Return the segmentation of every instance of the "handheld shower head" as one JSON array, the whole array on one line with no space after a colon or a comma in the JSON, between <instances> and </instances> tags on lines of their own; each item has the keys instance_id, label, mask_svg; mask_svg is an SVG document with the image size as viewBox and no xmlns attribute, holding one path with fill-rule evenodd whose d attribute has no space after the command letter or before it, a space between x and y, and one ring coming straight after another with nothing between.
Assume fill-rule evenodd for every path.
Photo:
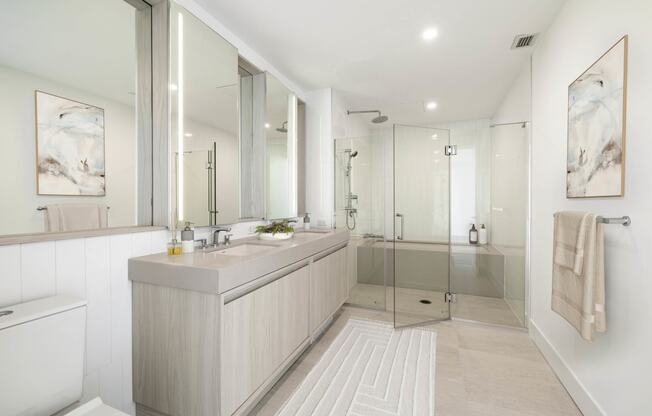
<instances>
[{"instance_id":1,"label":"handheld shower head","mask_svg":"<svg viewBox=\"0 0 652 416\"><path fill-rule=\"evenodd\" d=\"M350 155L351 158L353 158L357 156L358 155L358 151L353 151Z\"/></svg>"},{"instance_id":2,"label":"handheld shower head","mask_svg":"<svg viewBox=\"0 0 652 416\"><path fill-rule=\"evenodd\" d=\"M288 122L286 121L284 122L283 122L281 127L277 128L276 127L276 131L283 133L287 133L288 131L287 126Z\"/></svg>"}]
</instances>

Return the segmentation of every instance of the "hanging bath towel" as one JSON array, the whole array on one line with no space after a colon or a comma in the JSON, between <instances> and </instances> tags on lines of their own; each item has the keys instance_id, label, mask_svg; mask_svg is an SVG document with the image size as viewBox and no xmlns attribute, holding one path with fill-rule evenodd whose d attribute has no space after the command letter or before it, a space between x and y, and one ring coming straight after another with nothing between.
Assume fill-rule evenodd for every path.
<instances>
[{"instance_id":1,"label":"hanging bath towel","mask_svg":"<svg viewBox=\"0 0 652 416\"><path fill-rule=\"evenodd\" d=\"M580 334L585 339L591 342L596 332L606 332L605 298L604 253L604 240L602 224L597 222L596 214L571 211L564 211L554 214L553 270L552 283L552 309L567 320Z\"/></svg>"}]
</instances>

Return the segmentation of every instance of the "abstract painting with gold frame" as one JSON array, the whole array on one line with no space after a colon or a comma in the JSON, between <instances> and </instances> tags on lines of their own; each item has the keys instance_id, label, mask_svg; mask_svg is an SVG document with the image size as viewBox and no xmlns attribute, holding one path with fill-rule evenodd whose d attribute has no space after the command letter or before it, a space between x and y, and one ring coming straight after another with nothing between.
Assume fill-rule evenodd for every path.
<instances>
[{"instance_id":1,"label":"abstract painting with gold frame","mask_svg":"<svg viewBox=\"0 0 652 416\"><path fill-rule=\"evenodd\" d=\"M628 37L624 36L574 81L570 85L568 89L567 181L567 198L616 197L624 196L626 117L627 70Z\"/></svg>"},{"instance_id":2,"label":"abstract painting with gold frame","mask_svg":"<svg viewBox=\"0 0 652 416\"><path fill-rule=\"evenodd\" d=\"M98 107L39 91L35 91L36 111L37 165L37 195L68 195L105 196L105 161L104 110Z\"/></svg>"}]
</instances>

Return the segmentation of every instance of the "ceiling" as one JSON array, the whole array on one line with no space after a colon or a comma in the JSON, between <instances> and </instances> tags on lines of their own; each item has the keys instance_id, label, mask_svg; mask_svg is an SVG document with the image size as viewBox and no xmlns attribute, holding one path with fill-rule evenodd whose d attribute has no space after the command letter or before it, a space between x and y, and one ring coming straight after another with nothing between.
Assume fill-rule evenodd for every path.
<instances>
[{"instance_id":1,"label":"ceiling","mask_svg":"<svg viewBox=\"0 0 652 416\"><path fill-rule=\"evenodd\" d=\"M339 90L352 109L380 109L389 116L391 122L424 124L491 117L511 84L529 59L531 48L515 51L509 50L515 35L545 30L565 0L411 0L407 2L384 0L332 0L319 2L300 0L196 0L247 44L256 50L281 72L307 90L329 87ZM433 26L437 28L439 36L429 44L421 39L423 29ZM426 111L423 104L431 99L439 103L436 111Z\"/></svg>"}]
</instances>

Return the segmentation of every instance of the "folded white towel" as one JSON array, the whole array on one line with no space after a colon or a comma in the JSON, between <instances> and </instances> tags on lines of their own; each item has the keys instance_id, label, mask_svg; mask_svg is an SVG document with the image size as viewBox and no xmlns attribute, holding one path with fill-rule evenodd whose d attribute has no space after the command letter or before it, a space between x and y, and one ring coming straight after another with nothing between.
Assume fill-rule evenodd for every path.
<instances>
[{"instance_id":1,"label":"folded white towel","mask_svg":"<svg viewBox=\"0 0 652 416\"><path fill-rule=\"evenodd\" d=\"M47 232L58 232L99 229L108 227L108 207L104 205L94 204L51 204L46 206L45 221L45 228Z\"/></svg>"},{"instance_id":2,"label":"folded white towel","mask_svg":"<svg viewBox=\"0 0 652 416\"><path fill-rule=\"evenodd\" d=\"M589 341L593 339L595 332L606 332L605 295L604 266L604 241L602 224L598 223L596 214L566 211L555 214L553 257L552 298L552 309L563 317L578 330L583 338Z\"/></svg>"}]
</instances>

